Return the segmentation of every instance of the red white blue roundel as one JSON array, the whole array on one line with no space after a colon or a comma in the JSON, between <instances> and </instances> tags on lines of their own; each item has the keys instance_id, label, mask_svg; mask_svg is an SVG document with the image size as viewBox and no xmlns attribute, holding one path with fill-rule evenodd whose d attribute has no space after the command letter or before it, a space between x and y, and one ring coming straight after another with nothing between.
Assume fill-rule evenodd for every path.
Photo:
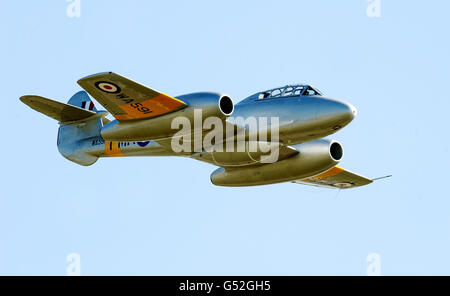
<instances>
[{"instance_id":1,"label":"red white blue roundel","mask_svg":"<svg viewBox=\"0 0 450 296\"><path fill-rule=\"evenodd\" d=\"M95 86L102 91L113 94L119 93L121 91L120 87L113 83L104 81L99 81L95 83Z\"/></svg>"},{"instance_id":2,"label":"red white blue roundel","mask_svg":"<svg viewBox=\"0 0 450 296\"><path fill-rule=\"evenodd\" d=\"M349 182L342 182L340 183L334 183L333 186L340 188L348 188L354 185L355 184L353 184Z\"/></svg>"}]
</instances>

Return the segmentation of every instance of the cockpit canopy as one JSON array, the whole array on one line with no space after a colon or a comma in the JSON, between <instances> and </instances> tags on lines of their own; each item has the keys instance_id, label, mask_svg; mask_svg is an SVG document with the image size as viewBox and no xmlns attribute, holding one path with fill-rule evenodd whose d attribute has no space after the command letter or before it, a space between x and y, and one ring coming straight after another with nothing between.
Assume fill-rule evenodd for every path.
<instances>
[{"instance_id":1,"label":"cockpit canopy","mask_svg":"<svg viewBox=\"0 0 450 296\"><path fill-rule=\"evenodd\" d=\"M256 94L258 100L263 99L267 99L284 97L301 96L312 96L316 95L318 96L322 96L322 93L317 89L310 85L305 85L299 84L297 85L287 85L283 87L280 87L265 91Z\"/></svg>"}]
</instances>

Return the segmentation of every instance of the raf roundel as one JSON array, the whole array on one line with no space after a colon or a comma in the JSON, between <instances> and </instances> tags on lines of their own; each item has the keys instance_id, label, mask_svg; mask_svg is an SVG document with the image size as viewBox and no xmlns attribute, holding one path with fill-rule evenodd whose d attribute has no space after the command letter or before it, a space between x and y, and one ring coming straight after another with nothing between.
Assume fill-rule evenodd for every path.
<instances>
[{"instance_id":1,"label":"raf roundel","mask_svg":"<svg viewBox=\"0 0 450 296\"><path fill-rule=\"evenodd\" d=\"M146 147L150 142L151 141L146 141L144 142L137 142L137 144L141 147Z\"/></svg>"},{"instance_id":2,"label":"raf roundel","mask_svg":"<svg viewBox=\"0 0 450 296\"><path fill-rule=\"evenodd\" d=\"M95 83L95 86L102 91L108 93L115 94L120 93L121 90L120 87L113 83L104 81L99 81Z\"/></svg>"},{"instance_id":3,"label":"raf roundel","mask_svg":"<svg viewBox=\"0 0 450 296\"><path fill-rule=\"evenodd\" d=\"M334 183L333 186L340 188L349 188L353 186L355 184L353 184L349 182L342 182L340 183Z\"/></svg>"}]
</instances>

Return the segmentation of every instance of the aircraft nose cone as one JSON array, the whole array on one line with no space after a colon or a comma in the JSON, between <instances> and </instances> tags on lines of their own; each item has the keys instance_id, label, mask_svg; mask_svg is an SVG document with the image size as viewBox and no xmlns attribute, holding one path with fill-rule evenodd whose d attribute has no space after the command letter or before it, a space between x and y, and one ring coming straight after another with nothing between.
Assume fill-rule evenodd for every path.
<instances>
[{"instance_id":1,"label":"aircraft nose cone","mask_svg":"<svg viewBox=\"0 0 450 296\"><path fill-rule=\"evenodd\" d=\"M334 113L334 117L338 120L342 120L343 122L347 123L351 122L356 116L357 114L357 109L352 105L348 103L344 102L335 102L335 107L332 107L330 111L332 112L330 113Z\"/></svg>"},{"instance_id":2,"label":"aircraft nose cone","mask_svg":"<svg viewBox=\"0 0 450 296\"><path fill-rule=\"evenodd\" d=\"M357 115L357 111L356 107L355 107L352 105L348 103L347 104L350 109L349 113L350 111L353 115L353 117L354 119Z\"/></svg>"},{"instance_id":3,"label":"aircraft nose cone","mask_svg":"<svg viewBox=\"0 0 450 296\"><path fill-rule=\"evenodd\" d=\"M357 109L352 105L348 103L332 99L327 99L322 101L319 105L319 109L317 115L317 119L320 124L324 126L341 127L345 126L349 123L356 117L357 113Z\"/></svg>"}]
</instances>

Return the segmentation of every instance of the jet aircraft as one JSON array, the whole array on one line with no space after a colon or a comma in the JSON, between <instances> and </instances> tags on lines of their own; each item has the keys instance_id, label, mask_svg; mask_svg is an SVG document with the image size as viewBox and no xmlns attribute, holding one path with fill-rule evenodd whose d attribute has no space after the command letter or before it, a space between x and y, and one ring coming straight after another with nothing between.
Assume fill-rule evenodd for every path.
<instances>
[{"instance_id":1,"label":"jet aircraft","mask_svg":"<svg viewBox=\"0 0 450 296\"><path fill-rule=\"evenodd\" d=\"M67 159L80 165L89 166L102 157L148 156L177 156L188 157L218 166L210 177L212 183L221 186L252 186L288 182L332 188L352 188L370 184L372 180L337 166L343 156L343 148L339 142L325 138L349 124L357 114L356 108L348 103L325 96L315 87L305 84L288 85L258 92L235 104L228 95L214 92L201 92L172 97L112 72L105 72L81 78L77 83L85 90L74 94L66 104L35 95L22 96L20 100L30 107L58 121L59 125L57 144L59 152ZM107 110L97 110L90 95ZM276 150L276 159L266 160ZM114 119L106 118L109 113ZM214 118L208 125L208 118ZM186 149L178 149L180 145Z\"/></svg>"}]
</instances>

